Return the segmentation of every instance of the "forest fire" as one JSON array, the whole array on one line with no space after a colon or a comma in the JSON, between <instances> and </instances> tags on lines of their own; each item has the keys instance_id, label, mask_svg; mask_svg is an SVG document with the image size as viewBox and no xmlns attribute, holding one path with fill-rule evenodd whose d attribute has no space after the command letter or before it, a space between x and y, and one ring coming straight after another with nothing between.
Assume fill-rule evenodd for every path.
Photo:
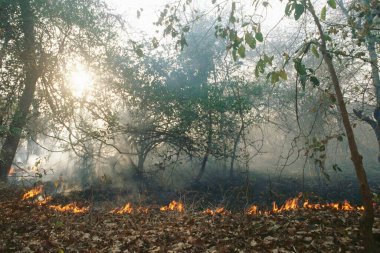
<instances>
[{"instance_id":1,"label":"forest fire","mask_svg":"<svg viewBox=\"0 0 380 253\"><path fill-rule=\"evenodd\" d=\"M331 209L339 211L363 211L365 207L361 206L354 207L345 199L341 205L341 203L313 204L309 203L309 200L305 200L302 205L299 205L301 195L297 196L297 197L286 200L284 204L279 207L274 201L272 204L272 209L269 211L263 211L259 210L257 205L253 205L249 207L246 211L247 214L252 215L257 215L273 213L279 213L285 211L298 210L302 208L305 209L319 210L326 209Z\"/></svg>"},{"instance_id":2,"label":"forest fire","mask_svg":"<svg viewBox=\"0 0 380 253\"><path fill-rule=\"evenodd\" d=\"M110 213L119 214L130 214L134 211L133 210L131 203L128 202L124 207L120 208L116 208L111 211L110 212Z\"/></svg>"},{"instance_id":3,"label":"forest fire","mask_svg":"<svg viewBox=\"0 0 380 253\"><path fill-rule=\"evenodd\" d=\"M252 205L247 209L246 213L250 215L256 215L260 214L260 210L259 212L258 207L257 205Z\"/></svg>"},{"instance_id":4,"label":"forest fire","mask_svg":"<svg viewBox=\"0 0 380 253\"><path fill-rule=\"evenodd\" d=\"M127 202L124 206L120 208L116 208L110 211L109 213L116 214L130 214L134 212L143 213L147 213L149 209L150 208L145 207L141 207L141 206L137 208L133 208L131 203Z\"/></svg>"},{"instance_id":5,"label":"forest fire","mask_svg":"<svg viewBox=\"0 0 380 253\"><path fill-rule=\"evenodd\" d=\"M88 211L89 209L89 207L78 207L76 203L74 202L75 203L71 203L64 206L60 205L50 205L49 208L61 212L81 213L84 213Z\"/></svg>"},{"instance_id":6,"label":"forest fire","mask_svg":"<svg viewBox=\"0 0 380 253\"><path fill-rule=\"evenodd\" d=\"M184 212L184 207L182 203L181 202L177 202L173 200L168 206L164 206L160 208L160 211L173 211Z\"/></svg>"},{"instance_id":7,"label":"forest fire","mask_svg":"<svg viewBox=\"0 0 380 253\"><path fill-rule=\"evenodd\" d=\"M207 209L204 211L203 212L204 214L215 215L224 215L229 214L229 211L225 210L225 208L223 207L221 207L214 210L208 209Z\"/></svg>"},{"instance_id":8,"label":"forest fire","mask_svg":"<svg viewBox=\"0 0 380 253\"><path fill-rule=\"evenodd\" d=\"M25 193L22 198L22 200L26 200L34 197L42 193L43 189L43 186L41 185L39 186L38 186Z\"/></svg>"}]
</instances>

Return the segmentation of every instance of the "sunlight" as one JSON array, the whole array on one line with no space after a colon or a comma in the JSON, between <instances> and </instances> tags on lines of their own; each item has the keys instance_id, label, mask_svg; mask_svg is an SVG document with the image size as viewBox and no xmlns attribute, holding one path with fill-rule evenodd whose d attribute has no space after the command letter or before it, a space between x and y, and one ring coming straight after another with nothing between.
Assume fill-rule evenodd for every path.
<instances>
[{"instance_id":1,"label":"sunlight","mask_svg":"<svg viewBox=\"0 0 380 253\"><path fill-rule=\"evenodd\" d=\"M69 73L69 83L70 89L73 95L78 98L85 96L88 91L92 88L93 84L93 77L92 73L87 70L81 65L77 65L75 69Z\"/></svg>"}]
</instances>

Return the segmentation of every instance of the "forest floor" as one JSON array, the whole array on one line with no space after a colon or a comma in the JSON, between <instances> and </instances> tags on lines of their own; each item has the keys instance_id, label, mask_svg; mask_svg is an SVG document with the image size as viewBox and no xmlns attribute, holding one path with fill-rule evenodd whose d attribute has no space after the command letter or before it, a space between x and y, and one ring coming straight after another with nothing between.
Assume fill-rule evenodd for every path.
<instances>
[{"instance_id":1,"label":"forest floor","mask_svg":"<svg viewBox=\"0 0 380 253\"><path fill-rule=\"evenodd\" d=\"M359 252L363 250L361 241L358 237L358 224L360 211L339 211L331 209L316 210L300 208L296 210L277 213L269 213L258 215L250 215L243 213L222 212L215 214L186 210L186 204L184 212L170 211L160 211L159 207L151 207L127 214L112 213L105 207L90 208L84 213L61 212L51 208L47 205L40 205L34 200L21 200L25 191L18 188L1 188L0 193L0 252L158 252L337 252ZM376 208L376 220L374 230L380 231L380 210ZM78 206L87 206L89 203L78 203Z\"/></svg>"}]
</instances>

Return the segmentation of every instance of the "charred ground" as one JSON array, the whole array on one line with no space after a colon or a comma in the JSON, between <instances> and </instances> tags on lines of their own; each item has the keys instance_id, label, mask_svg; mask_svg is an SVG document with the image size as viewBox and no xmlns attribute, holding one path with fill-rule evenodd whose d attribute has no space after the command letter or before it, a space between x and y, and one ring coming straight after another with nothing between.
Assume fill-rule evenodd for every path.
<instances>
[{"instance_id":1,"label":"charred ground","mask_svg":"<svg viewBox=\"0 0 380 253\"><path fill-rule=\"evenodd\" d=\"M2 187L0 198L0 251L7 252L140 252L359 252L363 251L361 239L358 234L359 211L340 211L325 208L320 210L300 208L296 210L277 213L270 212L265 214L255 215L249 215L242 211L224 212L208 214L198 208L190 201L184 203L185 211L160 211L160 204L145 205L146 210L138 209L139 203L133 203L134 212L124 214L110 213L115 207L115 202L107 201L92 202L88 199L80 199L79 194L75 199L79 207L89 207L87 212L76 214L69 212L61 212L53 209L46 205L38 205L35 199L21 200L25 190L18 187ZM66 204L73 200L74 196L66 197L57 194L52 201L51 205ZM379 209L377 208L375 230L380 231Z\"/></svg>"}]
</instances>

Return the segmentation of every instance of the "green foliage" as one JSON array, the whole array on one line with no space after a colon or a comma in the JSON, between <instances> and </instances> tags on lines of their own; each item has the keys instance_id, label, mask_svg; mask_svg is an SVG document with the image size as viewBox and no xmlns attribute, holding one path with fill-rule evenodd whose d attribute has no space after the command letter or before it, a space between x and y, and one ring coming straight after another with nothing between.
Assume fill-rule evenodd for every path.
<instances>
[{"instance_id":1,"label":"green foliage","mask_svg":"<svg viewBox=\"0 0 380 253\"><path fill-rule=\"evenodd\" d=\"M319 79L315 76L310 76L310 80L312 83L314 87L321 85L320 84L320 83Z\"/></svg>"},{"instance_id":2,"label":"green foliage","mask_svg":"<svg viewBox=\"0 0 380 253\"><path fill-rule=\"evenodd\" d=\"M248 44L251 49L255 49L256 47L256 39L253 37L251 32L246 32L245 35L245 43Z\"/></svg>"},{"instance_id":3,"label":"green foliage","mask_svg":"<svg viewBox=\"0 0 380 253\"><path fill-rule=\"evenodd\" d=\"M314 44L311 48L311 51L316 58L319 58L320 56L316 46Z\"/></svg>"},{"instance_id":4,"label":"green foliage","mask_svg":"<svg viewBox=\"0 0 380 253\"><path fill-rule=\"evenodd\" d=\"M238 49L238 53L241 58L245 58L245 49L244 45L240 45Z\"/></svg>"},{"instance_id":5,"label":"green foliage","mask_svg":"<svg viewBox=\"0 0 380 253\"><path fill-rule=\"evenodd\" d=\"M285 10L285 14L288 16L292 15L293 11L294 12L294 16L295 20L298 20L302 15L305 11L305 6L301 3L299 3L295 0L289 0L286 6Z\"/></svg>"},{"instance_id":6,"label":"green foliage","mask_svg":"<svg viewBox=\"0 0 380 253\"><path fill-rule=\"evenodd\" d=\"M259 75L264 73L267 65L272 65L272 64L274 57L274 56L269 57L265 53L263 58L262 56L258 61L255 68L255 76L258 77L259 77Z\"/></svg>"},{"instance_id":7,"label":"green foliage","mask_svg":"<svg viewBox=\"0 0 380 253\"><path fill-rule=\"evenodd\" d=\"M334 9L336 9L336 1L334 0L328 0L327 2L330 7Z\"/></svg>"},{"instance_id":8,"label":"green foliage","mask_svg":"<svg viewBox=\"0 0 380 253\"><path fill-rule=\"evenodd\" d=\"M260 42L263 42L263 36L261 32L257 32L255 35L256 40Z\"/></svg>"},{"instance_id":9,"label":"green foliage","mask_svg":"<svg viewBox=\"0 0 380 253\"><path fill-rule=\"evenodd\" d=\"M325 21L326 19L326 14L327 10L326 6L324 6L321 11L320 17L322 21Z\"/></svg>"}]
</instances>

